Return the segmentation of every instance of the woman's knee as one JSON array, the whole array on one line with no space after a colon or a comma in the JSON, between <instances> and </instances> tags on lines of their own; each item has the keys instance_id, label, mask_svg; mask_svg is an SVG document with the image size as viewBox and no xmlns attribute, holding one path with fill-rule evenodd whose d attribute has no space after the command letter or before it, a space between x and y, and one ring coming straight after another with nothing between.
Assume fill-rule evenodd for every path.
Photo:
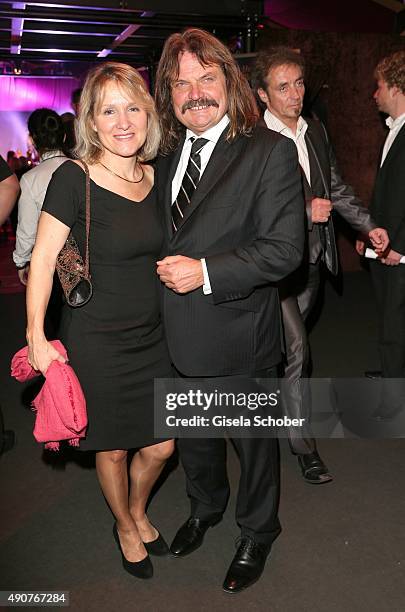
<instances>
[{"instance_id":1,"label":"woman's knee","mask_svg":"<svg viewBox=\"0 0 405 612\"><path fill-rule=\"evenodd\" d=\"M109 461L114 464L118 464L123 463L126 461L127 457L127 451L125 450L113 450L109 451L105 451L98 453L98 456L102 459L106 461Z\"/></svg>"},{"instance_id":2,"label":"woman's knee","mask_svg":"<svg viewBox=\"0 0 405 612\"><path fill-rule=\"evenodd\" d=\"M166 461L172 454L174 450L174 440L171 440L140 449L140 454L146 458L149 458L160 461Z\"/></svg>"}]
</instances>

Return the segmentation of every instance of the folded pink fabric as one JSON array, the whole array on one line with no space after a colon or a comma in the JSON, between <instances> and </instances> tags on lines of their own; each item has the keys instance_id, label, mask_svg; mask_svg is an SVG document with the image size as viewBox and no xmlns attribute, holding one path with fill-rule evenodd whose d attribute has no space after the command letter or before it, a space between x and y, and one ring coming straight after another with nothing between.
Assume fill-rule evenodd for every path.
<instances>
[{"instance_id":1,"label":"folded pink fabric","mask_svg":"<svg viewBox=\"0 0 405 612\"><path fill-rule=\"evenodd\" d=\"M36 419L33 433L36 440L45 443L45 449L59 450L59 441L68 440L70 445L79 446L80 439L86 436L87 416L85 398L78 379L72 368L68 364L57 361L53 361L47 370L43 387L32 403L33 408L36 412ZM14 355L11 364L11 375L19 381L24 382L39 375L28 362L28 347L24 347ZM60 354L67 358L67 353L65 348L59 340L49 342Z\"/></svg>"}]
</instances>

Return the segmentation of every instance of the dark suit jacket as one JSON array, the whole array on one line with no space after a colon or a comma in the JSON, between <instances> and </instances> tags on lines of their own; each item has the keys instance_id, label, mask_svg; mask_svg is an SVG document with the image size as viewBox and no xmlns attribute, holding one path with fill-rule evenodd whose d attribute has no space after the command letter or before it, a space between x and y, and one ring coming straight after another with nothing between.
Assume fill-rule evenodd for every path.
<instances>
[{"instance_id":1,"label":"dark suit jacket","mask_svg":"<svg viewBox=\"0 0 405 612\"><path fill-rule=\"evenodd\" d=\"M339 172L334 152L324 127L319 121L312 119L306 119L308 126L305 136L308 152L310 165L311 187L308 183L303 172L303 178L307 212L309 242L308 246L310 263L315 263L320 255L324 260L326 265L333 274L337 274L338 266L337 251L333 223L333 213L330 218L327 224L312 224L310 203L312 198L317 197L331 199L333 206L333 212L338 212L355 230L366 233L377 226L371 218L369 210L362 205L360 200L355 196L352 188L343 181Z\"/></svg>"},{"instance_id":2,"label":"dark suit jacket","mask_svg":"<svg viewBox=\"0 0 405 612\"><path fill-rule=\"evenodd\" d=\"M370 207L370 211L378 224L386 228L389 236L391 245L394 250L405 255L405 124L399 132L391 146L387 156L377 175Z\"/></svg>"},{"instance_id":3,"label":"dark suit jacket","mask_svg":"<svg viewBox=\"0 0 405 612\"><path fill-rule=\"evenodd\" d=\"M303 254L304 232L304 209L301 182L295 145L287 139L267 129L257 127L250 137L241 136L228 143L223 132L213 152L181 225L173 236L171 226L171 184L179 161L183 141L172 155L158 159L156 173L157 186L167 234L167 255L180 254L198 259L205 256L212 290L212 295L204 295L201 288L182 296L164 287L163 299L164 318L169 349L175 367L186 376L215 376L254 372L274 365L280 361L280 325L277 289L271 285L290 273L300 264Z\"/></svg>"}]
</instances>

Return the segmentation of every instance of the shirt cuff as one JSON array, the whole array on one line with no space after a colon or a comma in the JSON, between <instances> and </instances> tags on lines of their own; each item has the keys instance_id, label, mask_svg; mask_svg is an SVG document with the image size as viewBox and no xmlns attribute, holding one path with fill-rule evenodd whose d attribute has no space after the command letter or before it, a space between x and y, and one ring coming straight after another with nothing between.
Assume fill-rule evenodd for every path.
<instances>
[{"instance_id":1,"label":"shirt cuff","mask_svg":"<svg viewBox=\"0 0 405 612\"><path fill-rule=\"evenodd\" d=\"M212 291L206 263L205 258L203 258L200 260L202 264L203 274L204 279L203 290L204 295L208 295L212 294Z\"/></svg>"},{"instance_id":2,"label":"shirt cuff","mask_svg":"<svg viewBox=\"0 0 405 612\"><path fill-rule=\"evenodd\" d=\"M13 258L14 263L17 269L22 269L26 267L30 262L30 260L26 260L21 257L14 251L12 256Z\"/></svg>"}]
</instances>

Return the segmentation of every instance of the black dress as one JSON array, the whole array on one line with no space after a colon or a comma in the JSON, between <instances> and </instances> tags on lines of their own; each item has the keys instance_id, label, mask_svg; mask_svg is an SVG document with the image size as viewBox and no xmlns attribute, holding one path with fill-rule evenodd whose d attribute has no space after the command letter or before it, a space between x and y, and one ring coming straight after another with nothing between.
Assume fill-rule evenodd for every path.
<instances>
[{"instance_id":1,"label":"black dress","mask_svg":"<svg viewBox=\"0 0 405 612\"><path fill-rule=\"evenodd\" d=\"M80 443L81 450L100 450L127 449L146 446L161 441L154 438L153 423L153 378L171 377L171 367L162 331L159 303L159 282L156 272L156 264L162 246L163 234L159 219L154 187L142 202L134 202L99 186L91 180L90 269L93 287L93 296L87 305L76 309L64 305L60 337L68 352L69 360L79 379L85 395L89 422L86 439ZM81 253L85 253L85 174L77 164L68 160L56 170L49 185L43 209L69 227L78 242Z\"/></svg>"}]
</instances>

